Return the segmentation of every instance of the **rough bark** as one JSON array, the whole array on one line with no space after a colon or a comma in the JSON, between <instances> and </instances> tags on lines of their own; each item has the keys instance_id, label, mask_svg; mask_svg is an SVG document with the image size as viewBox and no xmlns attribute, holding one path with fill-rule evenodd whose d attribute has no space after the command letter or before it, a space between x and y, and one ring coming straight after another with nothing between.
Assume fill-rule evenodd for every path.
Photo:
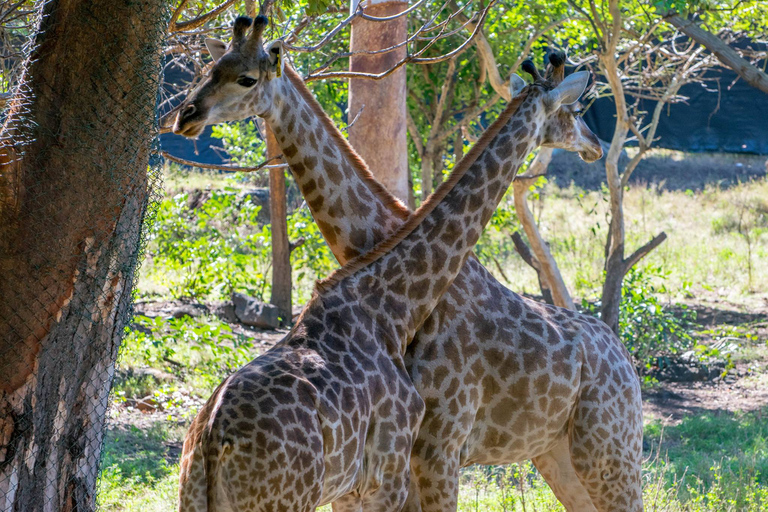
<instances>
[{"instance_id":1,"label":"rough bark","mask_svg":"<svg viewBox=\"0 0 768 512\"><path fill-rule=\"evenodd\" d=\"M723 64L731 69L750 85L768 94L768 74L758 68L739 55L737 51L732 48L718 37L704 29L692 21L684 18L675 13L669 13L663 17L669 23L713 53Z\"/></svg>"},{"instance_id":2,"label":"rough bark","mask_svg":"<svg viewBox=\"0 0 768 512\"><path fill-rule=\"evenodd\" d=\"M376 177L393 194L407 204L409 199L409 179L406 110L406 69L404 65L382 80L351 79L349 86L349 114L351 119L360 112L359 120L348 130L350 143L367 163ZM350 46L351 51L385 49L407 39L407 16L384 22L376 22L358 18L352 24ZM379 73L388 69L406 56L406 47L402 46L394 51L374 55L362 54L354 55L350 60L350 70L371 73ZM367 0L362 3L367 14L378 17L391 16L407 9L408 2L396 1ZM352 0L352 10L356 8L358 0Z\"/></svg>"},{"instance_id":3,"label":"rough bark","mask_svg":"<svg viewBox=\"0 0 768 512\"><path fill-rule=\"evenodd\" d=\"M278 307L283 323L291 323L292 301L291 297L292 283L290 256L291 250L288 237L287 218L287 207L285 173L284 168L271 168L269 172L270 210L272 246L272 286L270 303ZM265 123L267 139L267 154L270 159L280 155L281 151L272 131Z\"/></svg>"},{"instance_id":4,"label":"rough bark","mask_svg":"<svg viewBox=\"0 0 768 512\"><path fill-rule=\"evenodd\" d=\"M39 3L40 22L21 82L21 92L12 98L7 121L0 136L0 437L0 502L5 510L92 511L107 401L118 349L129 313L141 225L149 198L147 173L151 139L155 131L155 105L159 82L159 49L167 23L165 2L158 0L53 0Z\"/></svg>"}]
</instances>

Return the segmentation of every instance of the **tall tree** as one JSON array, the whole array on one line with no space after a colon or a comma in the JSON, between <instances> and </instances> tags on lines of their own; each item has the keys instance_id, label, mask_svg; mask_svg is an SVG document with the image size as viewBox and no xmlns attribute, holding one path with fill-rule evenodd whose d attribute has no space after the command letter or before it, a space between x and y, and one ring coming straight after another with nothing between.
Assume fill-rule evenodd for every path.
<instances>
[{"instance_id":1,"label":"tall tree","mask_svg":"<svg viewBox=\"0 0 768 512\"><path fill-rule=\"evenodd\" d=\"M36 510L85 511L94 509L95 490L107 402L117 352L129 314L141 229L150 196L148 170L150 143L155 132L155 107L158 89L160 47L167 25L165 0L50 0L38 2L39 19L32 46L0 136L0 498L5 510Z\"/></svg>"},{"instance_id":2,"label":"tall tree","mask_svg":"<svg viewBox=\"0 0 768 512\"><path fill-rule=\"evenodd\" d=\"M290 324L292 316L292 271L290 259L291 250L288 235L286 186L285 171L283 167L269 168L269 200L272 252L272 285L270 302L278 308L283 324ZM264 123L264 131L267 141L267 153L269 160L281 155L280 147L271 129Z\"/></svg>"},{"instance_id":3,"label":"tall tree","mask_svg":"<svg viewBox=\"0 0 768 512\"><path fill-rule=\"evenodd\" d=\"M350 121L359 114L358 121L348 128L350 143L367 163L378 180L384 184L388 190L407 204L410 196L406 114L406 69L404 65L381 80L351 78L349 84L349 111ZM392 47L407 40L407 16L403 16L387 21L373 21L359 17L352 23L350 46L351 52L370 52ZM356 53L350 59L350 70L375 74L384 72L406 56L407 46L401 45L392 51L384 53ZM403 12L407 7L409 2L398 0L351 0L351 11L355 12L360 4L367 16L388 17Z\"/></svg>"},{"instance_id":4,"label":"tall tree","mask_svg":"<svg viewBox=\"0 0 768 512\"><path fill-rule=\"evenodd\" d=\"M598 87L604 95L613 97L616 115L616 123L613 136L605 159L606 179L610 195L610 220L605 249L605 275L601 297L601 319L618 334L622 284L624 276L631 268L666 239L666 234L662 232L627 256L626 251L623 193L633 172L652 146L662 111L666 105L683 100L679 95L680 88L687 83L702 81L704 73L713 63L714 59L704 54L701 46L678 40L678 35L667 32L661 22L645 15L646 6L641 2L621 2L617 0L588 0L582 3L572 0L572 5L588 23L583 24L582 31L590 34L600 73L604 82ZM638 151L626 165L620 165L620 156L631 135L638 141ZM644 112L641 99L657 101L652 112Z\"/></svg>"}]
</instances>

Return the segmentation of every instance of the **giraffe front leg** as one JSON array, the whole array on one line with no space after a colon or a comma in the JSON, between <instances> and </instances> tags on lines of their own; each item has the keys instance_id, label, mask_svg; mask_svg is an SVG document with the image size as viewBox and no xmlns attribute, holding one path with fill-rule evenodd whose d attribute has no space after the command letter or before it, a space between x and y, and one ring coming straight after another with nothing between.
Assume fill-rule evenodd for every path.
<instances>
[{"instance_id":1,"label":"giraffe front leg","mask_svg":"<svg viewBox=\"0 0 768 512\"><path fill-rule=\"evenodd\" d=\"M332 507L333 512L363 512L363 503L358 493L357 492L348 494L333 502Z\"/></svg>"}]
</instances>

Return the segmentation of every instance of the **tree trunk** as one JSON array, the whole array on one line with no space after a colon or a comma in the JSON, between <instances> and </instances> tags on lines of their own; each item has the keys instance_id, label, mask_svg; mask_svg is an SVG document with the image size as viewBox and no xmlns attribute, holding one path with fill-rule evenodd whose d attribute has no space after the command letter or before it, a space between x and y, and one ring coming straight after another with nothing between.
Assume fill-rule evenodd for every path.
<instances>
[{"instance_id":1,"label":"tree trunk","mask_svg":"<svg viewBox=\"0 0 768 512\"><path fill-rule=\"evenodd\" d=\"M348 129L350 143L367 163L374 175L393 194L407 204L409 199L409 179L406 110L406 67L403 66L382 80L360 79L351 79L349 86L349 114L350 121L360 112L357 122ZM394 20L383 22L376 22L358 18L352 23L350 45L351 51L384 49L404 41L407 36L407 17L403 16ZM407 55L405 45L393 51L376 55L357 54L350 59L350 70L358 72L379 73L388 69ZM402 12L408 7L408 2L388 0L363 0L363 6L367 14L380 17L389 16ZM352 0L350 9L354 12L357 7L359 0Z\"/></svg>"},{"instance_id":2,"label":"tree trunk","mask_svg":"<svg viewBox=\"0 0 768 512\"><path fill-rule=\"evenodd\" d=\"M285 172L283 168L271 168L269 172L270 209L272 248L272 279L271 304L278 307L283 325L289 324L292 317L292 272L290 260L290 246L288 238L286 189ZM265 123L267 139L267 158L274 158L282 153L270 127Z\"/></svg>"},{"instance_id":3,"label":"tree trunk","mask_svg":"<svg viewBox=\"0 0 768 512\"><path fill-rule=\"evenodd\" d=\"M616 126L609 150L605 158L606 178L610 194L610 219L608 241L606 247L605 280L603 286L601 300L601 319L618 335L618 322L621 297L621 286L624 275L624 246L625 236L623 210L623 189L619 168L619 159L625 143L629 129L629 122L626 101L619 74L615 55L611 53L603 53L599 59L600 68L609 83L616 105Z\"/></svg>"},{"instance_id":4,"label":"tree trunk","mask_svg":"<svg viewBox=\"0 0 768 512\"><path fill-rule=\"evenodd\" d=\"M0 442L0 502L5 510L32 511L93 511L108 394L123 330L129 316L142 222L150 196L148 170L151 140L156 133L155 107L158 90L160 46L167 26L166 2L159 0L52 0L39 3L40 22L18 92L13 99L0 138Z\"/></svg>"},{"instance_id":5,"label":"tree trunk","mask_svg":"<svg viewBox=\"0 0 768 512\"><path fill-rule=\"evenodd\" d=\"M528 237L538 268L534 267L538 274L542 285L542 292L546 297L545 286L551 296L554 304L560 307L575 310L574 304L555 261L539 232L532 214L528 207L526 198L530 181L544 173L553 153L549 148L543 148L532 165L529 172L535 173L531 176L518 176L513 183L514 203L517 216Z\"/></svg>"}]
</instances>

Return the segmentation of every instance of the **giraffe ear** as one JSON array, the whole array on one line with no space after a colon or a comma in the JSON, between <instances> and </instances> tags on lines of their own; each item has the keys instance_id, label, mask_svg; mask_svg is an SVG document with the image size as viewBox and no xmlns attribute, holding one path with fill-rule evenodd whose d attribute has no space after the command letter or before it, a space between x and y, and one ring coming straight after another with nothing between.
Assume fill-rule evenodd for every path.
<instances>
[{"instance_id":1,"label":"giraffe ear","mask_svg":"<svg viewBox=\"0 0 768 512\"><path fill-rule=\"evenodd\" d=\"M284 67L284 49L282 40L277 39L269 43L265 48L268 58L270 78L271 76L281 77Z\"/></svg>"},{"instance_id":2,"label":"giraffe ear","mask_svg":"<svg viewBox=\"0 0 768 512\"><path fill-rule=\"evenodd\" d=\"M515 98L522 90L526 86L526 82L517 74L513 73L510 77L510 83L509 87L512 99Z\"/></svg>"},{"instance_id":3,"label":"giraffe ear","mask_svg":"<svg viewBox=\"0 0 768 512\"><path fill-rule=\"evenodd\" d=\"M227 47L225 43L219 40L210 38L206 38L205 41L206 46L214 62L218 62L222 56L226 53Z\"/></svg>"},{"instance_id":4,"label":"giraffe ear","mask_svg":"<svg viewBox=\"0 0 768 512\"><path fill-rule=\"evenodd\" d=\"M558 108L562 105L569 105L576 102L586 89L590 75L589 71L581 71L572 74L567 77L555 88L548 93L549 97L555 108Z\"/></svg>"}]
</instances>

